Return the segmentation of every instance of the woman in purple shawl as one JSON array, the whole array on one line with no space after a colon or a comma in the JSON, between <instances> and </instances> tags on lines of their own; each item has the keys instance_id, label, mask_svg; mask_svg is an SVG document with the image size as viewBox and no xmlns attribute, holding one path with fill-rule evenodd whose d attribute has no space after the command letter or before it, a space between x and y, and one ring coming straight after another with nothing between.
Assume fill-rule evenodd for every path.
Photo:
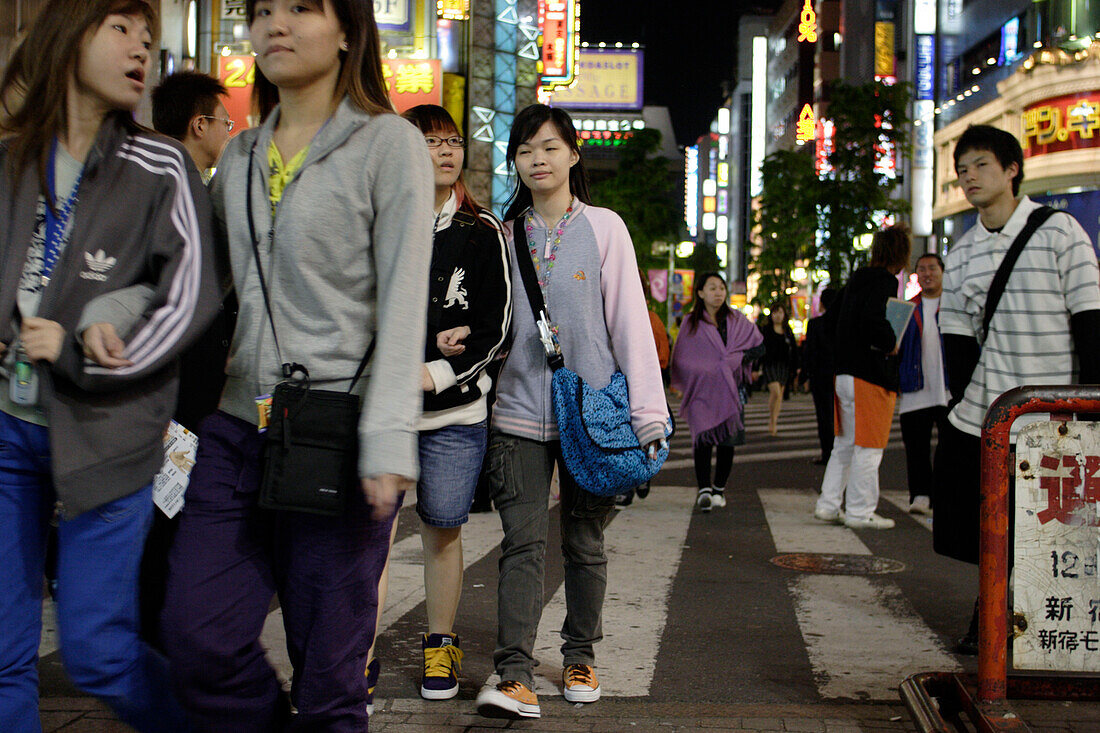
<instances>
[{"instance_id":1,"label":"woman in purple shawl","mask_svg":"<svg viewBox=\"0 0 1100 733\"><path fill-rule=\"evenodd\" d=\"M761 333L743 314L728 307L726 283L719 273L709 272L696 279L694 305L679 334L672 354L671 385L682 394L681 417L689 424L693 442L694 465L698 486L697 507L708 513L712 506L725 507L724 489L731 470L735 446L744 443L741 385L750 378L749 363L763 353ZM711 454L714 446L718 446L713 484L711 480Z\"/></svg>"}]
</instances>

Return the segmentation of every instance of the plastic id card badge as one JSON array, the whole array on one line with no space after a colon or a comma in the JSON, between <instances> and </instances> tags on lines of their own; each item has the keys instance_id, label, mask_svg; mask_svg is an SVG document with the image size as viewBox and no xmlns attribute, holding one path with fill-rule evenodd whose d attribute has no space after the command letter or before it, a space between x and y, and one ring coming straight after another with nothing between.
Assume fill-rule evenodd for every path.
<instances>
[{"instance_id":1,"label":"plastic id card badge","mask_svg":"<svg viewBox=\"0 0 1100 733\"><path fill-rule=\"evenodd\" d=\"M258 412L258 433L265 433L269 425L272 402L272 394L264 394L256 397L254 399Z\"/></svg>"}]
</instances>

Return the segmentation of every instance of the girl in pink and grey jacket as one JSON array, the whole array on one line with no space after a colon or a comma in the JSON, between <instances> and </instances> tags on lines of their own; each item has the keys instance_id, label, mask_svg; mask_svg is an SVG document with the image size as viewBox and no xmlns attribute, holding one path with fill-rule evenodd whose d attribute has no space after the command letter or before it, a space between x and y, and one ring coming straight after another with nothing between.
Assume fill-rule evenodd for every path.
<instances>
[{"instance_id":1,"label":"girl in pink and grey jacket","mask_svg":"<svg viewBox=\"0 0 1100 733\"><path fill-rule=\"evenodd\" d=\"M606 585L606 557L603 547L603 526L614 500L583 491L564 468L551 400L551 375L524 288L514 288L512 325L513 345L500 375L492 421L488 462L494 500L504 528L498 590L498 645L493 660L502 682L483 688L478 697L478 711L491 716L538 717L541 711L533 691L533 642L541 614L549 487L554 466L558 465L561 490L561 517L567 608L562 637L564 695L569 702L595 702L601 693L594 669L594 643L601 638L601 614ZM506 154L520 178L504 219L514 257L530 256L567 365L595 389L605 387L617 368L628 378L632 427L643 447L663 441L668 417L659 364L631 241L623 220L612 211L591 205L573 123L564 111L536 104L517 114ZM529 247L527 252L514 251L516 227L522 227ZM512 281L521 282L518 263L512 258Z\"/></svg>"}]
</instances>

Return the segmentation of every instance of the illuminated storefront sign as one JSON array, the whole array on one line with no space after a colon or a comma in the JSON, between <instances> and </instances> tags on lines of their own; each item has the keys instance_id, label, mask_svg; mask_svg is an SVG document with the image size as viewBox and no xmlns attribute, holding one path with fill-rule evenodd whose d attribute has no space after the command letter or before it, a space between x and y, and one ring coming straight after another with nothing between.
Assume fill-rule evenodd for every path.
<instances>
[{"instance_id":1,"label":"illuminated storefront sign","mask_svg":"<svg viewBox=\"0 0 1100 733\"><path fill-rule=\"evenodd\" d=\"M608 130L596 131L582 130L578 132L578 143L583 147L617 147L621 145L626 141L634 137L634 131L612 131Z\"/></svg>"},{"instance_id":2,"label":"illuminated storefront sign","mask_svg":"<svg viewBox=\"0 0 1100 733\"><path fill-rule=\"evenodd\" d=\"M1022 115L1024 157L1030 157L1062 151L1100 147L1100 90L1081 94L1069 95L1048 99L1026 107Z\"/></svg>"},{"instance_id":3,"label":"illuminated storefront sign","mask_svg":"<svg viewBox=\"0 0 1100 733\"><path fill-rule=\"evenodd\" d=\"M805 0L805 4L801 10L797 41L802 42L816 43L817 39L817 17L811 0Z\"/></svg>"},{"instance_id":4,"label":"illuminated storefront sign","mask_svg":"<svg viewBox=\"0 0 1100 733\"><path fill-rule=\"evenodd\" d=\"M568 86L574 81L576 70L578 46L577 42L579 19L579 3L575 0L538 0L538 21L541 34L540 42L541 56L536 66L541 77L540 87L550 89L561 86Z\"/></svg>"},{"instance_id":5,"label":"illuminated storefront sign","mask_svg":"<svg viewBox=\"0 0 1100 733\"><path fill-rule=\"evenodd\" d=\"M469 0L438 0L437 5L437 12L440 19L449 20L465 20L469 18Z\"/></svg>"},{"instance_id":6,"label":"illuminated storefront sign","mask_svg":"<svg viewBox=\"0 0 1100 733\"><path fill-rule=\"evenodd\" d=\"M413 14L410 9L413 0L373 0L375 20L380 29L387 30L407 31L411 30Z\"/></svg>"},{"instance_id":7,"label":"illuminated storefront sign","mask_svg":"<svg viewBox=\"0 0 1100 733\"><path fill-rule=\"evenodd\" d=\"M919 101L934 100L934 81L935 37L930 35L917 35L915 39L915 99Z\"/></svg>"},{"instance_id":8,"label":"illuminated storefront sign","mask_svg":"<svg viewBox=\"0 0 1100 733\"><path fill-rule=\"evenodd\" d=\"M833 151L834 146L835 124L830 120L819 120L816 138L815 165L816 174L820 177L828 176L834 169L828 159Z\"/></svg>"},{"instance_id":9,"label":"illuminated storefront sign","mask_svg":"<svg viewBox=\"0 0 1100 733\"><path fill-rule=\"evenodd\" d=\"M569 87L560 87L553 92L552 100L554 106L570 109L641 109L644 103L643 90L643 54L640 50L596 49L585 48L579 51L575 83Z\"/></svg>"},{"instance_id":10,"label":"illuminated storefront sign","mask_svg":"<svg viewBox=\"0 0 1100 733\"><path fill-rule=\"evenodd\" d=\"M809 142L815 140L815 132L816 122L813 110L810 104L806 103L799 115L796 131L796 140L800 143Z\"/></svg>"},{"instance_id":11,"label":"illuminated storefront sign","mask_svg":"<svg viewBox=\"0 0 1100 733\"><path fill-rule=\"evenodd\" d=\"M442 65L438 59L387 59L382 59L383 75L390 98L399 113L421 104L431 104L440 105L442 101Z\"/></svg>"},{"instance_id":12,"label":"illuminated storefront sign","mask_svg":"<svg viewBox=\"0 0 1100 733\"><path fill-rule=\"evenodd\" d=\"M244 129L250 126L249 117L251 110L251 98L255 75L255 58L251 54L218 56L218 78L228 91L223 100L230 119L234 121L235 128Z\"/></svg>"},{"instance_id":13,"label":"illuminated storefront sign","mask_svg":"<svg viewBox=\"0 0 1100 733\"><path fill-rule=\"evenodd\" d=\"M895 25L890 22L875 22L875 77L886 77L893 78L895 74Z\"/></svg>"},{"instance_id":14,"label":"illuminated storefront sign","mask_svg":"<svg viewBox=\"0 0 1100 733\"><path fill-rule=\"evenodd\" d=\"M937 27L937 5L936 0L915 0L913 7L913 33L920 35L931 35L936 33Z\"/></svg>"},{"instance_id":15,"label":"illuminated storefront sign","mask_svg":"<svg viewBox=\"0 0 1100 733\"><path fill-rule=\"evenodd\" d=\"M685 223L690 236L694 237L697 235L698 213L698 146L690 146L685 149Z\"/></svg>"}]
</instances>

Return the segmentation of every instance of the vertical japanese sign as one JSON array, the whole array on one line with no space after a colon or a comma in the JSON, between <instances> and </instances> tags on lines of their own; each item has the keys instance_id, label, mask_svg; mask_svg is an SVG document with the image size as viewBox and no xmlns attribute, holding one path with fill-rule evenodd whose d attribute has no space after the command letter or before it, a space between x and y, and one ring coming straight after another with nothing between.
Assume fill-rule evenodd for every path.
<instances>
[{"instance_id":1,"label":"vertical japanese sign","mask_svg":"<svg viewBox=\"0 0 1100 733\"><path fill-rule=\"evenodd\" d=\"M895 70L896 59L895 54L895 25L891 22L875 22L875 77L887 79L892 83L896 79Z\"/></svg>"},{"instance_id":2,"label":"vertical japanese sign","mask_svg":"<svg viewBox=\"0 0 1100 733\"><path fill-rule=\"evenodd\" d=\"M419 104L442 105L442 68L441 61L437 59L422 60L418 59L392 59L384 58L382 62L384 78L390 98L399 114Z\"/></svg>"},{"instance_id":3,"label":"vertical japanese sign","mask_svg":"<svg viewBox=\"0 0 1100 733\"><path fill-rule=\"evenodd\" d=\"M1026 628L1012 641L1013 667L1018 670L1100 672L1100 573L1098 569L1100 538L1100 423L1047 421L1029 424L1020 430L1017 440L1015 497L1014 564L1012 576L1013 611L1026 619Z\"/></svg>"},{"instance_id":4,"label":"vertical japanese sign","mask_svg":"<svg viewBox=\"0 0 1100 733\"><path fill-rule=\"evenodd\" d=\"M536 67L541 77L540 86L549 89L560 86L568 86L573 82L576 71L578 46L579 6L577 0L538 0L538 20L540 31L540 41L541 55Z\"/></svg>"},{"instance_id":5,"label":"vertical japanese sign","mask_svg":"<svg viewBox=\"0 0 1100 733\"><path fill-rule=\"evenodd\" d=\"M251 97L255 79L255 58L250 54L218 56L218 79L226 88L228 93L224 103L229 116L235 122L235 130L244 129L250 126Z\"/></svg>"}]
</instances>

